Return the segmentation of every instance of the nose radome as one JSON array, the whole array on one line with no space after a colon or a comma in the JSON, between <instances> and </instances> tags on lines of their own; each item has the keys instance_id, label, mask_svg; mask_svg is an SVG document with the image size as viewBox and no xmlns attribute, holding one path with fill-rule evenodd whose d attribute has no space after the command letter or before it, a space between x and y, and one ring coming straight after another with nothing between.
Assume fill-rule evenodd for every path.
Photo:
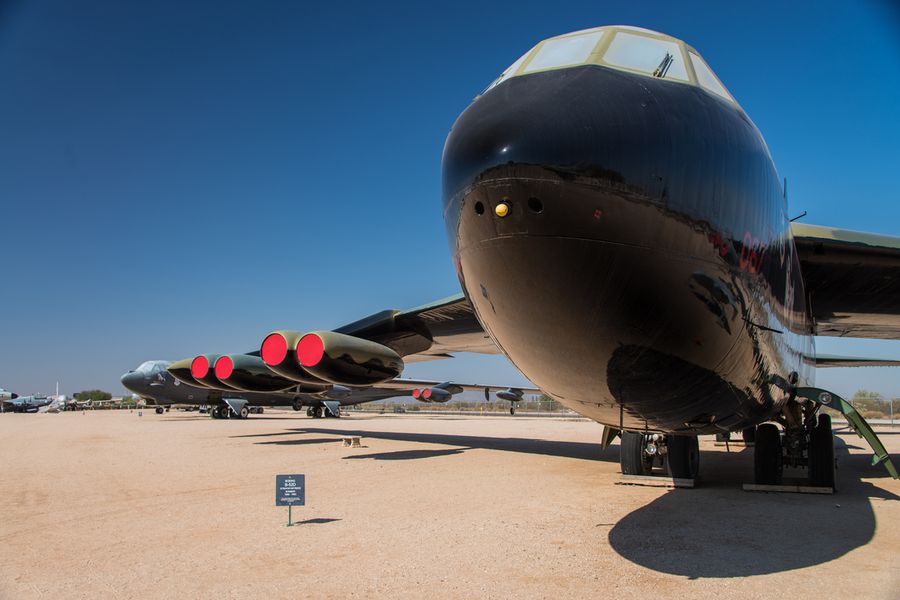
<instances>
[{"instance_id":1,"label":"nose radome","mask_svg":"<svg viewBox=\"0 0 900 600\"><path fill-rule=\"evenodd\" d=\"M144 379L142 375L134 371L129 371L121 376L120 380L124 387L125 387L131 391L138 391Z\"/></svg>"}]
</instances>

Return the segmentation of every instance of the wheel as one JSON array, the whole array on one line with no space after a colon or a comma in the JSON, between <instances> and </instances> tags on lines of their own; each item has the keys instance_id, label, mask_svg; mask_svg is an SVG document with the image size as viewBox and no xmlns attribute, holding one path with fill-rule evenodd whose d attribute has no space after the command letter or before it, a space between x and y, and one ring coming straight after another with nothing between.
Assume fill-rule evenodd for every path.
<instances>
[{"instance_id":1,"label":"wheel","mask_svg":"<svg viewBox=\"0 0 900 600\"><path fill-rule=\"evenodd\" d=\"M158 414L163 414L165 411L166 410L162 407L156 407L155 411L157 415Z\"/></svg>"},{"instance_id":2,"label":"wheel","mask_svg":"<svg viewBox=\"0 0 900 600\"><path fill-rule=\"evenodd\" d=\"M225 419L227 419L231 417L231 411L229 406L226 405L219 408L220 418Z\"/></svg>"},{"instance_id":3,"label":"wheel","mask_svg":"<svg viewBox=\"0 0 900 600\"><path fill-rule=\"evenodd\" d=\"M652 468L652 457L648 455L644 452L644 435L640 433L626 431L621 434L620 457L620 464L622 475L650 475Z\"/></svg>"},{"instance_id":4,"label":"wheel","mask_svg":"<svg viewBox=\"0 0 900 600\"><path fill-rule=\"evenodd\" d=\"M307 410L307 416L310 417L316 417L315 410L313 407L308 407Z\"/></svg>"},{"instance_id":5,"label":"wheel","mask_svg":"<svg viewBox=\"0 0 900 600\"><path fill-rule=\"evenodd\" d=\"M765 485L777 485L781 483L783 467L781 435L777 426L770 423L758 425L756 432L756 439L754 451L754 476L756 484Z\"/></svg>"},{"instance_id":6,"label":"wheel","mask_svg":"<svg viewBox=\"0 0 900 600\"><path fill-rule=\"evenodd\" d=\"M246 405L241 408L239 415L239 418L244 419L248 417L250 412L248 407Z\"/></svg>"},{"instance_id":7,"label":"wheel","mask_svg":"<svg viewBox=\"0 0 900 600\"><path fill-rule=\"evenodd\" d=\"M209 408L208 412L211 418L216 419L222 418L221 417L218 407L214 407L210 409Z\"/></svg>"},{"instance_id":8,"label":"wheel","mask_svg":"<svg viewBox=\"0 0 900 600\"><path fill-rule=\"evenodd\" d=\"M257 410L257 414L263 414L264 412L264 408L262 407L258 407Z\"/></svg>"},{"instance_id":9,"label":"wheel","mask_svg":"<svg viewBox=\"0 0 900 600\"><path fill-rule=\"evenodd\" d=\"M700 455L699 444L697 436L667 435L666 440L667 447L666 462L669 475L674 478L694 479L698 476Z\"/></svg>"},{"instance_id":10,"label":"wheel","mask_svg":"<svg viewBox=\"0 0 900 600\"><path fill-rule=\"evenodd\" d=\"M742 439L745 444L755 443L756 439L756 427L750 427L742 431Z\"/></svg>"},{"instance_id":11,"label":"wheel","mask_svg":"<svg viewBox=\"0 0 900 600\"><path fill-rule=\"evenodd\" d=\"M834 444L831 419L829 414L820 414L816 426L810 434L808 452L808 473L810 486L834 488L835 479Z\"/></svg>"},{"instance_id":12,"label":"wheel","mask_svg":"<svg viewBox=\"0 0 900 600\"><path fill-rule=\"evenodd\" d=\"M516 414L516 409L515 405L511 405L509 411L511 416Z\"/></svg>"}]
</instances>

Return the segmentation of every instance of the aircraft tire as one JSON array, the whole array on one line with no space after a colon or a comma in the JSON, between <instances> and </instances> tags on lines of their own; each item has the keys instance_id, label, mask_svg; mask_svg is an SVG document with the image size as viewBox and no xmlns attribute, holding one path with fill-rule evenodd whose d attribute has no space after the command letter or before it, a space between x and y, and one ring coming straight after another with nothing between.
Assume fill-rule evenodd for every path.
<instances>
[{"instance_id":1,"label":"aircraft tire","mask_svg":"<svg viewBox=\"0 0 900 600\"><path fill-rule=\"evenodd\" d=\"M510 415L513 415L513 417L516 413L516 409L515 405L511 405L510 408Z\"/></svg>"},{"instance_id":2,"label":"aircraft tire","mask_svg":"<svg viewBox=\"0 0 900 600\"><path fill-rule=\"evenodd\" d=\"M830 414L819 414L818 422L810 435L808 453L808 477L810 486L835 488L835 480L834 442Z\"/></svg>"},{"instance_id":3,"label":"aircraft tire","mask_svg":"<svg viewBox=\"0 0 900 600\"><path fill-rule=\"evenodd\" d=\"M620 458L620 464L622 475L650 475L652 468L652 458L646 455L644 451L644 435L640 433L625 431L621 433Z\"/></svg>"},{"instance_id":4,"label":"aircraft tire","mask_svg":"<svg viewBox=\"0 0 900 600\"><path fill-rule=\"evenodd\" d=\"M666 458L667 469L669 476L674 478L693 479L697 477L699 470L700 450L697 436L681 435L670 435L666 436L667 451Z\"/></svg>"},{"instance_id":5,"label":"aircraft tire","mask_svg":"<svg viewBox=\"0 0 900 600\"><path fill-rule=\"evenodd\" d=\"M248 418L250 412L248 407L246 405L241 408L239 415L240 419L244 419Z\"/></svg>"},{"instance_id":6,"label":"aircraft tire","mask_svg":"<svg viewBox=\"0 0 900 600\"><path fill-rule=\"evenodd\" d=\"M312 406L308 407L306 412L308 417L315 417L315 410Z\"/></svg>"},{"instance_id":7,"label":"aircraft tire","mask_svg":"<svg viewBox=\"0 0 900 600\"><path fill-rule=\"evenodd\" d=\"M257 414L263 414L264 412L264 408L262 407L258 407L257 412Z\"/></svg>"},{"instance_id":8,"label":"aircraft tire","mask_svg":"<svg viewBox=\"0 0 900 600\"><path fill-rule=\"evenodd\" d=\"M328 414L328 410L325 406L321 406L316 409L316 416L319 418L327 418Z\"/></svg>"},{"instance_id":9,"label":"aircraft tire","mask_svg":"<svg viewBox=\"0 0 900 600\"><path fill-rule=\"evenodd\" d=\"M756 437L756 428L754 427L743 429L742 434L742 439L745 444L755 443Z\"/></svg>"},{"instance_id":10,"label":"aircraft tire","mask_svg":"<svg viewBox=\"0 0 900 600\"><path fill-rule=\"evenodd\" d=\"M781 434L776 424L767 423L757 426L756 441L754 449L754 480L757 485L779 485L781 481L783 468Z\"/></svg>"},{"instance_id":11,"label":"aircraft tire","mask_svg":"<svg viewBox=\"0 0 900 600\"><path fill-rule=\"evenodd\" d=\"M165 411L166 410L162 407L156 407L155 411L157 415L158 414L163 414Z\"/></svg>"}]
</instances>

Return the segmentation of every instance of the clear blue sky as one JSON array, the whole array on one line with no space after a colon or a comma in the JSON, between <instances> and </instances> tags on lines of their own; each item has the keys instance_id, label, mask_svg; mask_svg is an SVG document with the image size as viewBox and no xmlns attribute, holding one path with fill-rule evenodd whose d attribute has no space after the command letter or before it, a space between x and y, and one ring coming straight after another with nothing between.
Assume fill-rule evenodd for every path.
<instances>
[{"instance_id":1,"label":"clear blue sky","mask_svg":"<svg viewBox=\"0 0 900 600\"><path fill-rule=\"evenodd\" d=\"M679 36L699 50L763 132L781 174L788 177L792 213L810 211L806 222L900 235L900 60L900 13L889 0L850 2L585 2L307 3L282 1L204 2L94 0L0 1L0 385L21 393L50 392L58 379L65 393L96 386L121 394L118 375L146 359L186 357L201 352L238 352L257 348L263 335L274 328L330 328L387 307L406 308L459 291L447 249L440 209L440 154L449 127L471 99L524 51L545 37L602 24L634 24ZM518 383L522 377L503 359L476 356L410 367L408 375ZM900 368L820 371L819 382L848 395L860 386L900 397ZM819 340L819 351L900 356L900 344Z\"/></svg>"}]
</instances>

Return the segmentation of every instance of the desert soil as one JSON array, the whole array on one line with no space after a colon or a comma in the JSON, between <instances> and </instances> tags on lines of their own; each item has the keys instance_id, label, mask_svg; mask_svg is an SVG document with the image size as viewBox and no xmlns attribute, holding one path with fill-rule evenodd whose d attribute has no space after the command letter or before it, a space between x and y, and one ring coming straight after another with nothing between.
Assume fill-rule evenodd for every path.
<instances>
[{"instance_id":1,"label":"desert soil","mask_svg":"<svg viewBox=\"0 0 900 600\"><path fill-rule=\"evenodd\" d=\"M740 488L752 475L752 449L715 447L712 438L702 438L701 482L695 490L676 490L618 485L618 445L601 452L599 424L575 419L350 414L342 419L313 420L299 413L271 411L244 421L219 421L194 413L98 411L85 413L0 415L0 598L392 598L855 598L900 599L900 484L870 462L871 452L851 431L838 429L839 491L833 496L749 493ZM298 525L286 528L287 508L275 507L275 474L306 474L307 504L292 511ZM878 426L879 433L900 466L900 427ZM362 435L363 448L342 447L341 434Z\"/></svg>"}]
</instances>

